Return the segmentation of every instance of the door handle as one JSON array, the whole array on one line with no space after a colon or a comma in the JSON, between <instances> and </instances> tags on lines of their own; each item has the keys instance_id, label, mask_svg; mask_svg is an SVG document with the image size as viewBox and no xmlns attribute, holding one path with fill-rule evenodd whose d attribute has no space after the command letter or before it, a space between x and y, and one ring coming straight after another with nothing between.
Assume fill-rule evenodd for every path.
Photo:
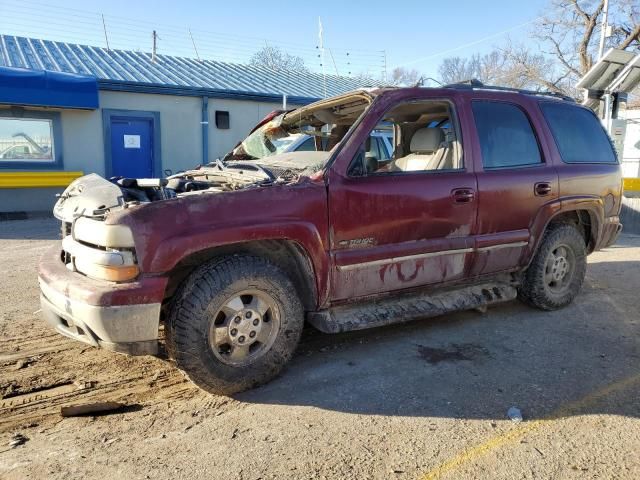
<instances>
[{"instance_id":1,"label":"door handle","mask_svg":"<svg viewBox=\"0 0 640 480\"><path fill-rule=\"evenodd\" d=\"M548 195L552 192L552 188L550 183L548 182L539 182L534 185L534 191L536 196L544 196Z\"/></svg>"},{"instance_id":2,"label":"door handle","mask_svg":"<svg viewBox=\"0 0 640 480\"><path fill-rule=\"evenodd\" d=\"M455 203L468 203L474 200L475 194L473 190L468 188L460 188L452 190L452 196Z\"/></svg>"}]
</instances>

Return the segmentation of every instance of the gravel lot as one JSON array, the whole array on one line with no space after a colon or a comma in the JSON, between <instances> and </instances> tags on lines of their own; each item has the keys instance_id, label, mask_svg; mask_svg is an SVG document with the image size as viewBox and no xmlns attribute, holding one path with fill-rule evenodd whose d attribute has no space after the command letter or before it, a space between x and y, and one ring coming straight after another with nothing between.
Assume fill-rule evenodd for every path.
<instances>
[{"instance_id":1,"label":"gravel lot","mask_svg":"<svg viewBox=\"0 0 640 480\"><path fill-rule=\"evenodd\" d=\"M573 305L559 312L538 312L515 302L491 308L487 313L465 312L421 322L335 336L308 331L292 363L282 376L267 386L230 398L211 396L193 386L165 359L123 356L85 346L55 334L40 320L35 268L40 254L57 239L58 225L50 219L0 223L0 479L80 478L239 479L298 478L362 479L471 478L640 478L640 236L623 236L617 245L590 257L585 289ZM61 418L60 405L106 400L123 401L129 406L124 412L94 417ZM515 424L505 416L510 406L520 407L525 421ZM9 444L16 432L29 440L14 449Z\"/></svg>"}]
</instances>

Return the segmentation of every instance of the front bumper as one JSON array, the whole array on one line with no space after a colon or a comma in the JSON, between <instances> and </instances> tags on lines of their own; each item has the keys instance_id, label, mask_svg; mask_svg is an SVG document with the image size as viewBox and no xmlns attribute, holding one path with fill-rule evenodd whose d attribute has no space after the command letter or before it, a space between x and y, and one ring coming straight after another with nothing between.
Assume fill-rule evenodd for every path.
<instances>
[{"instance_id":1,"label":"front bumper","mask_svg":"<svg viewBox=\"0 0 640 480\"><path fill-rule=\"evenodd\" d=\"M60 259L60 247L55 247L46 254L41 261L39 268L40 297L42 312L45 319L55 330L66 336L85 343L118 352L134 355L156 354L158 350L158 333L161 305L166 280L155 277L125 284L117 284L93 280L66 268Z\"/></svg>"}]
</instances>

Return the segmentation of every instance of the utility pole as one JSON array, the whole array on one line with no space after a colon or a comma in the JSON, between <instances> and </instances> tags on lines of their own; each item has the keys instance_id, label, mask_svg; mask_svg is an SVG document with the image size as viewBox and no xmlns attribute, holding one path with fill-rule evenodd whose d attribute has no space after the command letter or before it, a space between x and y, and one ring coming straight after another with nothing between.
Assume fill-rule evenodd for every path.
<instances>
[{"instance_id":1,"label":"utility pole","mask_svg":"<svg viewBox=\"0 0 640 480\"><path fill-rule=\"evenodd\" d=\"M107 32L106 27L105 19L103 14L101 14L103 26L103 28L106 44L108 52L110 49Z\"/></svg>"},{"instance_id":2,"label":"utility pole","mask_svg":"<svg viewBox=\"0 0 640 480\"><path fill-rule=\"evenodd\" d=\"M195 42L191 31L189 27L189 34L191 38L191 39L198 61L202 61L201 60L199 56Z\"/></svg>"},{"instance_id":3,"label":"utility pole","mask_svg":"<svg viewBox=\"0 0 640 480\"><path fill-rule=\"evenodd\" d=\"M324 98L327 98L327 85L326 81L325 58L324 41L323 32L323 28L320 16L318 18L319 32L319 44L321 59L322 72L323 76Z\"/></svg>"},{"instance_id":4,"label":"utility pole","mask_svg":"<svg viewBox=\"0 0 640 480\"><path fill-rule=\"evenodd\" d=\"M152 52L152 56L151 60L153 64L156 62L157 42L157 38L158 38L156 30L153 30L152 35L153 43Z\"/></svg>"},{"instance_id":5,"label":"utility pole","mask_svg":"<svg viewBox=\"0 0 640 480\"><path fill-rule=\"evenodd\" d=\"M604 0L603 13L599 50L598 59L602 58L604 51L605 41L608 36L608 32L609 28L608 23L608 8L609 0Z\"/></svg>"},{"instance_id":6,"label":"utility pole","mask_svg":"<svg viewBox=\"0 0 640 480\"><path fill-rule=\"evenodd\" d=\"M383 72L384 84L387 85L387 59L386 50L383 50L383 58L384 64L383 68L384 68Z\"/></svg>"}]
</instances>

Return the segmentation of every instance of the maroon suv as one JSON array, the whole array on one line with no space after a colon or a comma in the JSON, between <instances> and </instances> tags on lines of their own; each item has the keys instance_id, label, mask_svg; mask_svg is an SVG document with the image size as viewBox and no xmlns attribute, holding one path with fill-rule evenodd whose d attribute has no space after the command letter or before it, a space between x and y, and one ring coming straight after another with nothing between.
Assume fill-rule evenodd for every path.
<instances>
[{"instance_id":1,"label":"maroon suv","mask_svg":"<svg viewBox=\"0 0 640 480\"><path fill-rule=\"evenodd\" d=\"M131 354L156 353L160 326L163 322L168 352L196 384L211 392L231 394L270 380L290 361L306 321L326 333L384 325L518 298L546 311L568 305L580 291L585 274L587 254L612 244L620 231L621 173L612 145L594 113L568 99L547 94L458 84L446 88L363 89L287 112L273 112L223 159L164 179L105 179L93 174L74 181L60 198L53 212L62 221L63 241L44 257L39 267L42 309L47 319L60 333L93 345ZM288 145L302 134L314 139L308 151L288 152ZM381 132L393 141L393 156L383 149Z\"/></svg>"}]
</instances>

